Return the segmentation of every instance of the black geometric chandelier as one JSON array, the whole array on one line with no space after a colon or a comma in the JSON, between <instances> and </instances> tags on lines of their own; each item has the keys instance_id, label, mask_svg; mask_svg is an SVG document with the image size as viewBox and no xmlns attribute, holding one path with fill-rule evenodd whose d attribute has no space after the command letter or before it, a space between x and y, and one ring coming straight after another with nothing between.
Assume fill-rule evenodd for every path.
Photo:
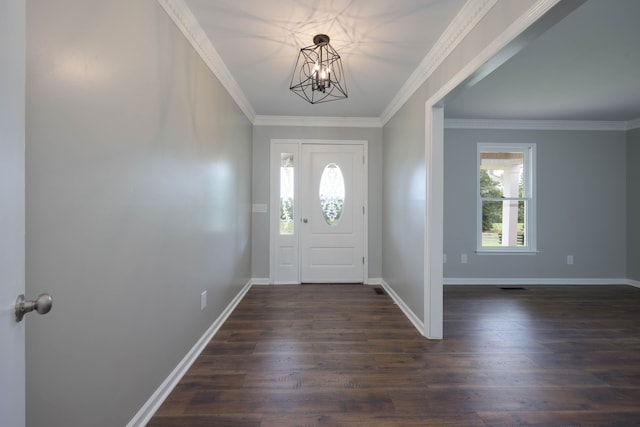
<instances>
[{"instance_id":1,"label":"black geometric chandelier","mask_svg":"<svg viewBox=\"0 0 640 427\"><path fill-rule=\"evenodd\" d=\"M313 45L301 49L297 61L289 89L312 104L327 102L348 97L346 87L340 55L335 50L329 43L330 37L320 33L313 38Z\"/></svg>"}]
</instances>

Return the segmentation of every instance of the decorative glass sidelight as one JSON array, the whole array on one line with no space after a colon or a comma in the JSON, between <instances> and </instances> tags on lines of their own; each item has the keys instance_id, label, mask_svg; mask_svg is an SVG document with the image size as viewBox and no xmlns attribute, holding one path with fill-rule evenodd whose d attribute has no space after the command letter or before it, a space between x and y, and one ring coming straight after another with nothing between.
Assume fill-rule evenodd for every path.
<instances>
[{"instance_id":1,"label":"decorative glass sidelight","mask_svg":"<svg viewBox=\"0 0 640 427\"><path fill-rule=\"evenodd\" d=\"M294 214L293 210L294 202L294 155L291 153L281 153L280 176L280 235L289 235L294 233Z\"/></svg>"},{"instance_id":2,"label":"decorative glass sidelight","mask_svg":"<svg viewBox=\"0 0 640 427\"><path fill-rule=\"evenodd\" d=\"M325 167L320 180L319 196L322 213L324 218L328 225L332 226L338 223L342 215L345 198L345 185L343 175L338 165L331 163Z\"/></svg>"}]
</instances>

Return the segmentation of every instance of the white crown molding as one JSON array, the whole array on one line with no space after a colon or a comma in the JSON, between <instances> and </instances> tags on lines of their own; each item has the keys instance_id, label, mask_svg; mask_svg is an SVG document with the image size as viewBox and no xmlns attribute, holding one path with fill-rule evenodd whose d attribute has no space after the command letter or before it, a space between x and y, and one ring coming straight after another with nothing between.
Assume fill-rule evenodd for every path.
<instances>
[{"instance_id":1,"label":"white crown molding","mask_svg":"<svg viewBox=\"0 0 640 427\"><path fill-rule=\"evenodd\" d=\"M470 285L493 286L526 285L528 286L543 285L547 286L552 285L633 285L629 279L615 278L529 278L443 278L443 285Z\"/></svg>"},{"instance_id":2,"label":"white crown molding","mask_svg":"<svg viewBox=\"0 0 640 427\"><path fill-rule=\"evenodd\" d=\"M525 13L515 21L465 65L427 100L426 104L430 108L438 101L454 89L483 65L503 49L519 35L539 19L561 0L537 0L535 4ZM480 8L472 22L467 25L467 31L453 42L447 52L433 68L440 65L447 55L452 52L473 27L481 20L496 2L484 2L470 0L463 9L474 10L471 4L476 4L475 8ZM380 117L384 125L400 108L419 87L414 85L415 89L409 90L409 80ZM458 19L454 19L450 25L451 29L459 25ZM425 73L425 77L420 84L424 83L431 73Z\"/></svg>"},{"instance_id":3,"label":"white crown molding","mask_svg":"<svg viewBox=\"0 0 640 427\"><path fill-rule=\"evenodd\" d=\"M386 108L381 115L380 119L384 125L388 121L443 62L467 35L496 3L499 0L468 0L437 41Z\"/></svg>"},{"instance_id":4,"label":"white crown molding","mask_svg":"<svg viewBox=\"0 0 640 427\"><path fill-rule=\"evenodd\" d=\"M627 129L630 130L636 129L640 128L640 118L633 120L627 122Z\"/></svg>"},{"instance_id":5,"label":"white crown molding","mask_svg":"<svg viewBox=\"0 0 640 427\"><path fill-rule=\"evenodd\" d=\"M189 8L183 0L157 0L162 7L180 30L208 67L218 79L234 100L249 120L253 123L256 117L256 113L238 84L224 63L222 59L195 17Z\"/></svg>"},{"instance_id":6,"label":"white crown molding","mask_svg":"<svg viewBox=\"0 0 640 427\"><path fill-rule=\"evenodd\" d=\"M447 82L428 98L425 104L427 108L431 108L445 96L452 91L468 78L484 64L489 61L498 54L528 28L539 19L561 0L537 0L535 4L524 14L516 20L493 40L472 59L460 69Z\"/></svg>"},{"instance_id":7,"label":"white crown molding","mask_svg":"<svg viewBox=\"0 0 640 427\"><path fill-rule=\"evenodd\" d=\"M632 122L618 121L592 121L560 120L498 120L476 119L445 119L445 128L450 129L489 129L512 130L559 130L582 131L624 131L629 130Z\"/></svg>"},{"instance_id":8,"label":"white crown molding","mask_svg":"<svg viewBox=\"0 0 640 427\"><path fill-rule=\"evenodd\" d=\"M259 126L292 126L315 127L345 127L368 128L378 128L382 127L382 123L379 118L359 117L332 117L310 116L275 116L257 115L254 121L254 125Z\"/></svg>"}]
</instances>

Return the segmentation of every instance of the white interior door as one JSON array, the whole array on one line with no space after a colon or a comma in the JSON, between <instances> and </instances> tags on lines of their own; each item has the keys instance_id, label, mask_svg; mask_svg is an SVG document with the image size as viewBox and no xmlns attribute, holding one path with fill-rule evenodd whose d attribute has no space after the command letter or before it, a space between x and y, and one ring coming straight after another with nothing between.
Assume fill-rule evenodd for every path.
<instances>
[{"instance_id":1,"label":"white interior door","mask_svg":"<svg viewBox=\"0 0 640 427\"><path fill-rule=\"evenodd\" d=\"M343 145L303 144L301 150L300 181L300 267L301 283L360 283L364 281L364 229L365 221L364 150L362 145Z\"/></svg>"},{"instance_id":2,"label":"white interior door","mask_svg":"<svg viewBox=\"0 0 640 427\"><path fill-rule=\"evenodd\" d=\"M25 106L25 1L1 0L0 5L0 106L0 237L0 312L0 426L23 427L25 423L25 333L24 322L17 323L15 319L14 307L17 296L25 292Z\"/></svg>"}]
</instances>

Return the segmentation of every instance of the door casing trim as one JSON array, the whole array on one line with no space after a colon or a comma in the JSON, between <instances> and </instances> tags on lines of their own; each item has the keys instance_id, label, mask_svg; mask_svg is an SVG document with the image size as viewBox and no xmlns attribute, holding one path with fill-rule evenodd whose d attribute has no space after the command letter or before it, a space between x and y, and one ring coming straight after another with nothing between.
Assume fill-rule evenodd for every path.
<instances>
[{"instance_id":1,"label":"door casing trim","mask_svg":"<svg viewBox=\"0 0 640 427\"><path fill-rule=\"evenodd\" d=\"M305 144L322 145L359 145L363 146L364 157L363 180L363 186L364 198L363 203L365 210L363 217L363 251L364 255L363 282L367 284L368 278L368 267L369 263L368 248L368 218L369 214L368 195L369 183L368 158L368 140L338 140L316 139L270 139L269 164L269 206L274 207L278 205L278 193L274 187L274 183L278 181L275 170L272 169L271 161L274 151L278 145L287 144L293 144L298 145L298 153L300 153L301 146ZM277 242L277 231L274 225L277 218L277 211L274 209L269 209L269 284L275 284L275 274L276 264L275 253ZM298 279L296 283L300 284L300 265L298 267ZM300 257L298 255L298 264L300 264Z\"/></svg>"}]
</instances>

